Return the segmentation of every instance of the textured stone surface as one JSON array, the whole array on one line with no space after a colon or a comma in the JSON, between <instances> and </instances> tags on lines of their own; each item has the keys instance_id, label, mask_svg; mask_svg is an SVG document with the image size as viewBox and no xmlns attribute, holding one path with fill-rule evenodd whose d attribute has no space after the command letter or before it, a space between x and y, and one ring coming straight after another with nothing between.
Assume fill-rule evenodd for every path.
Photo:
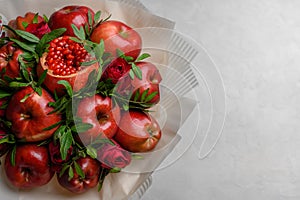
<instances>
[{"instance_id":1,"label":"textured stone surface","mask_svg":"<svg viewBox=\"0 0 300 200\"><path fill-rule=\"evenodd\" d=\"M285 1L277 0L184 0L142 0L141 2L151 11L159 15L175 21L177 30L192 37L204 45L218 66L224 80L227 102L227 117L221 139L211 155L203 160L199 160L197 156L199 148L195 143L176 163L165 169L155 172L153 185L143 198L145 200L171 199L176 200L188 199L219 200L237 200L241 199L250 200L292 200L300 199L300 55L300 1L294 0Z\"/></svg>"}]
</instances>

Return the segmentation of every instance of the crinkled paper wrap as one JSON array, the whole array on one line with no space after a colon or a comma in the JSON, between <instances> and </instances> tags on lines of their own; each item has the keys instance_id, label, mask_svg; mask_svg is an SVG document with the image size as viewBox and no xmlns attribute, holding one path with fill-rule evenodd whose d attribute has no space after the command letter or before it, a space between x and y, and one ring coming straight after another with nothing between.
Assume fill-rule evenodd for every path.
<instances>
[{"instance_id":1,"label":"crinkled paper wrap","mask_svg":"<svg viewBox=\"0 0 300 200\"><path fill-rule=\"evenodd\" d=\"M20 199L25 200L39 199L48 200L57 199L88 200L110 200L129 199L130 197L169 154L180 139L180 137L177 132L194 108L197 102L187 98L177 96L173 94L168 94L168 91L162 91L161 98L168 98L170 101L164 101L154 109L153 115L157 118L162 127L163 135L161 140L155 151L149 153L143 154L144 160L134 160L131 164L120 173L107 175L102 189L99 193L96 188L91 190L86 193L78 195L69 193L58 185L55 176L50 183L42 187L29 191L19 191L7 185L5 180L5 176L2 170L0 178L0 189L1 199L10 200ZM36 12L50 16L51 13L65 5L77 4L90 6L94 11L102 10L103 17L113 14L111 19L116 19L124 22L140 31L145 46L156 47L156 50L146 49L150 51L151 55L150 61L158 65L160 68L163 78L168 76L168 69L163 66L167 66L170 60L167 50L171 37L167 33L163 40L157 40L154 38L157 33L153 27L157 27L160 30L168 29L172 30L174 27L174 23L166 19L154 15L144 8L142 4L135 0L128 1L124 0L115 1L97 0L74 1L54 0L49 1L41 0L3 1L0 0L1 5L0 12L8 20L16 18L19 15L23 15L28 11ZM165 88L173 84L174 79L169 79L163 83ZM149 29L143 29L146 27L152 27ZM185 110L181 110L182 106Z\"/></svg>"}]
</instances>

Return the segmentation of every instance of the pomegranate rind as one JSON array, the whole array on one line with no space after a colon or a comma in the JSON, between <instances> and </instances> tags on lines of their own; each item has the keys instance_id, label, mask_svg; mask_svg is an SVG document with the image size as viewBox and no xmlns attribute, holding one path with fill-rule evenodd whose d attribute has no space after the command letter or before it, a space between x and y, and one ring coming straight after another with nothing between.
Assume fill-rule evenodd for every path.
<instances>
[{"instance_id":1,"label":"pomegranate rind","mask_svg":"<svg viewBox=\"0 0 300 200\"><path fill-rule=\"evenodd\" d=\"M48 53L46 52L45 52L40 59L40 61L37 67L37 74L39 78L42 75L45 70L48 70L47 73L46 77L43 83L46 88L53 94L55 93L59 96L61 96L65 94L66 93L65 88L63 85L58 83L59 81L64 80L70 83L71 87L72 85L73 92L76 92L85 87L89 79L89 74L95 70L98 71L99 67L99 65L97 62L89 66L84 67L82 70L74 74L64 76L58 75L54 75L52 72L45 64Z\"/></svg>"}]
</instances>

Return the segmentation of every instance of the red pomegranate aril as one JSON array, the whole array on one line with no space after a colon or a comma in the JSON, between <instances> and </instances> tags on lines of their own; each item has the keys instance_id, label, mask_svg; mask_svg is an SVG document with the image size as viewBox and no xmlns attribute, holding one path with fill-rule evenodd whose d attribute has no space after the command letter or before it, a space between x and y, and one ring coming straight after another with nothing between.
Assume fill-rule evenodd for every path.
<instances>
[{"instance_id":1,"label":"red pomegranate aril","mask_svg":"<svg viewBox=\"0 0 300 200\"><path fill-rule=\"evenodd\" d=\"M85 61L90 58L90 57L87 52L81 44L77 43L69 38L68 36L62 36L64 37L54 39L54 40L50 42L50 46L48 54L46 60L46 65L47 63L49 69L52 70L54 75L62 75L62 76L74 74L75 73L81 69L80 67L81 63Z\"/></svg>"}]
</instances>

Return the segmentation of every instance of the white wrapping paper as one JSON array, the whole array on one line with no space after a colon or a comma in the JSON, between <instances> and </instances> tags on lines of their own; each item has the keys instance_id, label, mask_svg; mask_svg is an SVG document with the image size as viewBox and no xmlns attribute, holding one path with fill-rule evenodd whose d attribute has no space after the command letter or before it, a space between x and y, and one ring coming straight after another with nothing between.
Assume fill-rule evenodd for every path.
<instances>
[{"instance_id":1,"label":"white wrapping paper","mask_svg":"<svg viewBox=\"0 0 300 200\"><path fill-rule=\"evenodd\" d=\"M100 199L105 200L111 200L128 199L150 175L163 161L174 148L181 138L177 133L183 125L197 105L197 99L192 96L186 96L185 94L192 90L198 83L188 67L188 61L192 59L196 53L193 48L185 46L180 56L171 49L170 42L180 42L180 38L175 38L171 30L174 28L174 23L166 19L156 16L149 12L139 2L134 0L130 1L124 0L117 1L99 0L72 1L58 0L47 1L43 0L1 1L0 14L8 20L16 18L19 15L24 15L27 11L37 12L48 16L56 10L66 5L76 4L85 5L91 7L94 11L101 10L104 16L112 15L112 19L116 19L124 22L133 27L142 35L144 51L149 53L153 56L148 60L158 65L163 77L163 81L161 91L161 103L153 109L153 114L158 120L162 128L163 135L161 141L153 152L143 154L144 160L133 160L130 166L124 169L121 173L107 175L101 192L97 192L96 188L80 195L71 194L59 186L55 178L48 184L42 187L29 191L23 191L17 190L7 185L3 171L0 173L0 189L1 199L11 200L20 199L24 200L41 199L47 200L58 199L68 199L79 200L83 199L96 200ZM175 86L179 79L182 79L181 84L186 85L183 89ZM184 77L184 71L189 71L188 77Z\"/></svg>"}]
</instances>

